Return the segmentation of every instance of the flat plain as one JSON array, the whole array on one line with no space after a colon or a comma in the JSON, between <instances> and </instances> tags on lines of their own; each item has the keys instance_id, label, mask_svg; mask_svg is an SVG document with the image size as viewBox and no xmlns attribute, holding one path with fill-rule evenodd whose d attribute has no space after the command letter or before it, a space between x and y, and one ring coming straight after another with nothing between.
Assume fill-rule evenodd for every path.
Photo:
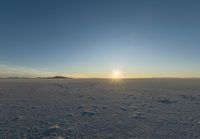
<instances>
[{"instance_id":1,"label":"flat plain","mask_svg":"<svg viewBox=\"0 0 200 139\"><path fill-rule=\"evenodd\" d=\"M123 79L119 80L105 79L0 79L0 139L88 139L200 139L200 79Z\"/></svg>"}]
</instances>

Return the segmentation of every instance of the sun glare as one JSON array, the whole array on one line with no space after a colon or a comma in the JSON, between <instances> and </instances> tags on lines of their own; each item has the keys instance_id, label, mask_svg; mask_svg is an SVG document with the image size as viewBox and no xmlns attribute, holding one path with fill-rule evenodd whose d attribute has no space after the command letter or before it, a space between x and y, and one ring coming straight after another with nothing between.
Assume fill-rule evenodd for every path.
<instances>
[{"instance_id":1,"label":"sun glare","mask_svg":"<svg viewBox=\"0 0 200 139\"><path fill-rule=\"evenodd\" d=\"M112 73L112 77L115 78L120 78L121 74L122 73L118 70L113 70Z\"/></svg>"}]
</instances>

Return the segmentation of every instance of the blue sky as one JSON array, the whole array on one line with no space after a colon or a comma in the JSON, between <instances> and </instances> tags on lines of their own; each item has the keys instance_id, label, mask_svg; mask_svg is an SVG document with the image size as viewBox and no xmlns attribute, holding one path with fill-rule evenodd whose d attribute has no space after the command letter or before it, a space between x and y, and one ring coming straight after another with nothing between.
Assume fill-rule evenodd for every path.
<instances>
[{"instance_id":1,"label":"blue sky","mask_svg":"<svg viewBox=\"0 0 200 139\"><path fill-rule=\"evenodd\" d=\"M196 0L107 0L41 0L17 0L1 0L0 5L0 76L30 76L35 75L35 72L41 72L40 77L46 73L72 75L83 75L83 77L107 77L112 70L117 69L121 70L126 77L133 77L141 75L147 75L153 77L200 77L200 45L200 2Z\"/></svg>"}]
</instances>

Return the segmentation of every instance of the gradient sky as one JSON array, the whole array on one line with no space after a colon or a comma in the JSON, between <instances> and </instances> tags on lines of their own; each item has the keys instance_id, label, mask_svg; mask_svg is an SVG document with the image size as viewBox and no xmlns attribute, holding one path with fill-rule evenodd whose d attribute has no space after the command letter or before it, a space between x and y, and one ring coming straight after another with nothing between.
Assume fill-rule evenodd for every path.
<instances>
[{"instance_id":1,"label":"gradient sky","mask_svg":"<svg viewBox=\"0 0 200 139\"><path fill-rule=\"evenodd\" d=\"M47 76L61 74L76 77L108 77L113 69L120 69L125 77L200 77L200 0L0 0L0 76Z\"/></svg>"}]
</instances>

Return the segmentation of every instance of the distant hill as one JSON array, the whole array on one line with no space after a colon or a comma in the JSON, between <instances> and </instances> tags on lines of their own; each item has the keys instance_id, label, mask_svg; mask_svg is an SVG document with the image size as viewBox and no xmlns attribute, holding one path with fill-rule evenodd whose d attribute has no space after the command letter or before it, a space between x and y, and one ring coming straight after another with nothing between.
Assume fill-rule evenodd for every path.
<instances>
[{"instance_id":1,"label":"distant hill","mask_svg":"<svg viewBox=\"0 0 200 139\"><path fill-rule=\"evenodd\" d=\"M73 78L61 76L54 76L52 77L39 77L37 78L44 79L73 79Z\"/></svg>"},{"instance_id":2,"label":"distant hill","mask_svg":"<svg viewBox=\"0 0 200 139\"><path fill-rule=\"evenodd\" d=\"M55 79L73 79L69 77L59 76L53 76L55 77L50 77L48 78Z\"/></svg>"},{"instance_id":3,"label":"distant hill","mask_svg":"<svg viewBox=\"0 0 200 139\"><path fill-rule=\"evenodd\" d=\"M73 79L73 78L61 76L54 76L52 77L37 77L35 78L42 79ZM0 77L0 79L34 79L34 77L3 77L5 78Z\"/></svg>"}]
</instances>

